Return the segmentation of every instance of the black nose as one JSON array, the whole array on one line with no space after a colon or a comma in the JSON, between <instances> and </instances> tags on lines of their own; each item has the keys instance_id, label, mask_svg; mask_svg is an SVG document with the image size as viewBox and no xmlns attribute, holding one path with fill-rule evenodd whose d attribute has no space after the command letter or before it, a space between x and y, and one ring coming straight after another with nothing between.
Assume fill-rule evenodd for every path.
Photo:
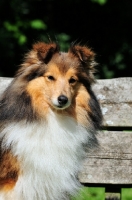
<instances>
[{"instance_id":1,"label":"black nose","mask_svg":"<svg viewBox=\"0 0 132 200\"><path fill-rule=\"evenodd\" d=\"M64 106L68 101L68 98L66 96L62 95L61 94L58 98L58 103L59 101L60 106Z\"/></svg>"}]
</instances>

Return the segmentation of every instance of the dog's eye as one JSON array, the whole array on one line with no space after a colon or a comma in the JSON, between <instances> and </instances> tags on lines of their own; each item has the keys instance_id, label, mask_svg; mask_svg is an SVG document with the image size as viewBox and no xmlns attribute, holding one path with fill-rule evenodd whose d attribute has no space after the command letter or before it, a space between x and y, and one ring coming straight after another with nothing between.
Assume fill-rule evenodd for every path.
<instances>
[{"instance_id":1,"label":"dog's eye","mask_svg":"<svg viewBox=\"0 0 132 200\"><path fill-rule=\"evenodd\" d=\"M50 80L54 80L56 79L52 76L50 75L46 77Z\"/></svg>"},{"instance_id":2,"label":"dog's eye","mask_svg":"<svg viewBox=\"0 0 132 200\"><path fill-rule=\"evenodd\" d=\"M72 78L69 79L69 83L72 84L76 83L77 80L76 79L72 77Z\"/></svg>"}]
</instances>

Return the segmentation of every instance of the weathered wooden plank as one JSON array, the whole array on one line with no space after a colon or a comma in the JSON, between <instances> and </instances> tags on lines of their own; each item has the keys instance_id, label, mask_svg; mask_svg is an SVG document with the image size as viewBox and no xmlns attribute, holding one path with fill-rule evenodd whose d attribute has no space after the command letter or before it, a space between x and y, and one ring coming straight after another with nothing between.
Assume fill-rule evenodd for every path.
<instances>
[{"instance_id":1,"label":"weathered wooden plank","mask_svg":"<svg viewBox=\"0 0 132 200\"><path fill-rule=\"evenodd\" d=\"M6 88L10 83L12 80L12 78L0 77L0 96Z\"/></svg>"},{"instance_id":2,"label":"weathered wooden plank","mask_svg":"<svg viewBox=\"0 0 132 200\"><path fill-rule=\"evenodd\" d=\"M95 159L90 158L89 161L85 162L84 168L80 174L79 177L80 182L84 183L109 184L132 184L132 161L126 160L120 160L112 159L114 160L106 159L99 159L95 158Z\"/></svg>"},{"instance_id":3,"label":"weathered wooden plank","mask_svg":"<svg viewBox=\"0 0 132 200\"><path fill-rule=\"evenodd\" d=\"M98 149L91 150L91 152L87 153L88 157L95 158L100 158L107 159L105 158L114 159L132 159L132 131L103 131L99 133L97 137L100 145Z\"/></svg>"},{"instance_id":4,"label":"weathered wooden plank","mask_svg":"<svg viewBox=\"0 0 132 200\"><path fill-rule=\"evenodd\" d=\"M101 103L102 113L103 113L104 121L103 125L106 127L131 127L132 125L132 103L127 102L125 103L120 103L116 102L118 103L112 103L104 104L106 103Z\"/></svg>"},{"instance_id":5,"label":"weathered wooden plank","mask_svg":"<svg viewBox=\"0 0 132 200\"><path fill-rule=\"evenodd\" d=\"M132 103L132 77L125 77L123 78L117 78L111 79L97 80L97 82L93 87L94 90L97 95L98 99L102 102L100 103L123 103L127 102Z\"/></svg>"},{"instance_id":6,"label":"weathered wooden plank","mask_svg":"<svg viewBox=\"0 0 132 200\"><path fill-rule=\"evenodd\" d=\"M93 89L95 92L97 96L97 97L102 104L119 103L132 103L132 78L126 77L128 78L117 78L113 79L97 80L97 83L93 85ZM0 92L2 92L8 85L11 82L12 78L10 78L0 77Z\"/></svg>"},{"instance_id":7,"label":"weathered wooden plank","mask_svg":"<svg viewBox=\"0 0 132 200\"><path fill-rule=\"evenodd\" d=\"M114 127L131 127L132 125L132 78L128 78L130 77L126 78L120 78L112 79L98 80L97 83L93 87L99 101L100 101L103 114L104 118L104 126L109 127L107 126Z\"/></svg>"},{"instance_id":8,"label":"weathered wooden plank","mask_svg":"<svg viewBox=\"0 0 132 200\"><path fill-rule=\"evenodd\" d=\"M132 78L116 78L118 79L114 79L98 80L96 84L94 86L93 84L93 89L95 92L101 104L101 106L104 118L104 126L108 127L131 127L132 125ZM10 82L13 79L9 78L2 78L1 76L0 81L0 94L1 94Z\"/></svg>"},{"instance_id":9,"label":"weathered wooden plank","mask_svg":"<svg viewBox=\"0 0 132 200\"><path fill-rule=\"evenodd\" d=\"M87 153L87 159L85 160L83 168L80 174L79 173L79 178L82 183L94 183L99 184L97 183L106 184L132 184L132 132L110 132L106 131L99 134L98 138L100 143L100 148L95 150L93 150L89 153Z\"/></svg>"}]
</instances>

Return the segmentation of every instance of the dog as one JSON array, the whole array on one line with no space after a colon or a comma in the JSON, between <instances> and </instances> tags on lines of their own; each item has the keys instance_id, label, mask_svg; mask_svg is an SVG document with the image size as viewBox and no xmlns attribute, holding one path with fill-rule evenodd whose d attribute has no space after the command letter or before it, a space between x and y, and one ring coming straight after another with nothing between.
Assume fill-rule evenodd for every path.
<instances>
[{"instance_id":1,"label":"dog","mask_svg":"<svg viewBox=\"0 0 132 200\"><path fill-rule=\"evenodd\" d=\"M58 44L51 42L49 43L39 42L34 44L32 50L26 54L23 62L17 72L14 78L2 95L0 101L0 200L67 200L78 191L81 185L78 179L78 174L81 169L83 161L85 157L85 151L86 147L90 149L98 145L96 134L101 127L102 117L100 106L91 86L95 81L94 74L95 64L95 54L90 48L76 44L72 44L67 52L61 52Z\"/></svg>"}]
</instances>

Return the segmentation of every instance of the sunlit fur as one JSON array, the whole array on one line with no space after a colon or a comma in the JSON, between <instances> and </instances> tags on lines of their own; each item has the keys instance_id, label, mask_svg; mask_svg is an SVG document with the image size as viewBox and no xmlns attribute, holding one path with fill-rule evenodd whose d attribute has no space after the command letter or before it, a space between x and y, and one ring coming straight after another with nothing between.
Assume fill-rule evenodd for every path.
<instances>
[{"instance_id":1,"label":"sunlit fur","mask_svg":"<svg viewBox=\"0 0 132 200\"><path fill-rule=\"evenodd\" d=\"M99 104L91 88L91 84L94 83L94 77L93 75L95 63L94 59L95 55L93 51L86 46L73 45L69 48L68 53L60 52L58 44L52 43L47 44L41 42L33 45L33 49L26 55L24 61L13 80L3 94L0 100L0 200L68 200L71 195L75 195L81 185L78 180L78 173L81 169L83 160L85 157L85 148L89 149L95 147L98 143L96 138L96 134L101 125L102 117Z\"/></svg>"}]
</instances>

